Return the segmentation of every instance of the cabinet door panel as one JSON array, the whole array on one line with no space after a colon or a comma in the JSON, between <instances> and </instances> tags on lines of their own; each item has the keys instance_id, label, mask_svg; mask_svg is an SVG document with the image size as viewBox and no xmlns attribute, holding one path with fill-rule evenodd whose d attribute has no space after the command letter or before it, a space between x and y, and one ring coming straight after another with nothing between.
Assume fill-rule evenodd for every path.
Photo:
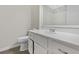
<instances>
[{"instance_id":1,"label":"cabinet door panel","mask_svg":"<svg viewBox=\"0 0 79 59\"><path fill-rule=\"evenodd\" d=\"M42 47L36 43L34 43L34 54L47 54L47 50Z\"/></svg>"}]
</instances>

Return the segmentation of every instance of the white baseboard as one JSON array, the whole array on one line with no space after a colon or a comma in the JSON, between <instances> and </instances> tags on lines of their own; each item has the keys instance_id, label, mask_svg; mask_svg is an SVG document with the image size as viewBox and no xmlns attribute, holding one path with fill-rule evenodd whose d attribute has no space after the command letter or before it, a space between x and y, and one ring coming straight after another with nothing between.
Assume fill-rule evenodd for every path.
<instances>
[{"instance_id":1,"label":"white baseboard","mask_svg":"<svg viewBox=\"0 0 79 59\"><path fill-rule=\"evenodd\" d=\"M14 43L14 44L8 46L4 48L2 48L1 47L0 52L8 50L15 47L18 47L20 45L18 43Z\"/></svg>"}]
</instances>

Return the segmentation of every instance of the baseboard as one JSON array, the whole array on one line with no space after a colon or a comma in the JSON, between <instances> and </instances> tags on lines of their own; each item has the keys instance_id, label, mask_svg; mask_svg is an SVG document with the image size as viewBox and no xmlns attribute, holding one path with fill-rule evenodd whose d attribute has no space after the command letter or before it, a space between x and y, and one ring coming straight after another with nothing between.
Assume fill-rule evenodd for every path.
<instances>
[{"instance_id":1,"label":"baseboard","mask_svg":"<svg viewBox=\"0 0 79 59\"><path fill-rule=\"evenodd\" d=\"M0 49L0 52L8 50L12 48L18 47L20 45L18 43L14 43L14 44L8 46L4 48Z\"/></svg>"}]
</instances>

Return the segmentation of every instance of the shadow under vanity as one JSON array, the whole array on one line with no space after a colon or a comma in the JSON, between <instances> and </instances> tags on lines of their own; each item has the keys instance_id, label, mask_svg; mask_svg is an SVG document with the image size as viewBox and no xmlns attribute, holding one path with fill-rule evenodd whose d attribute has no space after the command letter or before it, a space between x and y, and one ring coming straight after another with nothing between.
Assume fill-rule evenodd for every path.
<instances>
[{"instance_id":1,"label":"shadow under vanity","mask_svg":"<svg viewBox=\"0 0 79 59\"><path fill-rule=\"evenodd\" d=\"M31 40L33 40L34 43L32 43L32 47L30 44L31 47L29 47L30 51L30 53L39 54L79 54L79 19L78 21L79 17L79 6L77 5L43 5L45 6L40 6L40 10L39 14L40 12L40 17L39 22L40 20L39 25L39 29L37 30L30 30L29 32L29 36Z\"/></svg>"}]
</instances>

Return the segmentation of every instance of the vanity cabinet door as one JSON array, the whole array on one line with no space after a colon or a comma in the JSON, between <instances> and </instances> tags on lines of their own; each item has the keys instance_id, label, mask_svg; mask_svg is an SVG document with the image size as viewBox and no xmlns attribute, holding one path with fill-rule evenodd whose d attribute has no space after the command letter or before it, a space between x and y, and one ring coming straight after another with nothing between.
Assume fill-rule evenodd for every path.
<instances>
[{"instance_id":1,"label":"vanity cabinet door","mask_svg":"<svg viewBox=\"0 0 79 59\"><path fill-rule=\"evenodd\" d=\"M54 39L49 39L48 42L48 53L51 54L79 54L79 51L70 47L69 47L58 42L53 40Z\"/></svg>"},{"instance_id":2,"label":"vanity cabinet door","mask_svg":"<svg viewBox=\"0 0 79 59\"><path fill-rule=\"evenodd\" d=\"M58 47L60 47L56 42L51 39L49 39L48 42L48 54L64 54L58 50Z\"/></svg>"},{"instance_id":3,"label":"vanity cabinet door","mask_svg":"<svg viewBox=\"0 0 79 59\"><path fill-rule=\"evenodd\" d=\"M47 54L47 50L36 43L34 43L34 54Z\"/></svg>"}]
</instances>

